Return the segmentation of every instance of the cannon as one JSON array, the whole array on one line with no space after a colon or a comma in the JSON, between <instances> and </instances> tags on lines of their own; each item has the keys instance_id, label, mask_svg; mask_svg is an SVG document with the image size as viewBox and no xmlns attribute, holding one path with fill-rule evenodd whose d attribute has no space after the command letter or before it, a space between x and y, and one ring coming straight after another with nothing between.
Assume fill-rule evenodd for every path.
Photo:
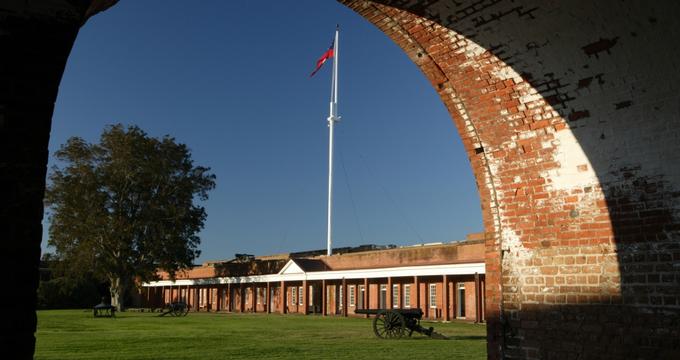
<instances>
[{"instance_id":1,"label":"cannon","mask_svg":"<svg viewBox=\"0 0 680 360\"><path fill-rule=\"evenodd\" d=\"M176 302L172 303L169 303L164 306L162 311L159 316L164 316L169 314L173 316L185 316L188 314L189 308L185 302Z\"/></svg>"},{"instance_id":2,"label":"cannon","mask_svg":"<svg viewBox=\"0 0 680 360\"><path fill-rule=\"evenodd\" d=\"M400 338L406 335L411 336L413 332L417 332L427 336L435 338L446 339L443 335L434 332L433 327L425 328L420 325L420 321L423 315L423 311L419 308L409 308L407 309L399 308L393 309L356 309L355 314L362 314L375 315L372 325L375 335L380 338Z\"/></svg>"}]
</instances>

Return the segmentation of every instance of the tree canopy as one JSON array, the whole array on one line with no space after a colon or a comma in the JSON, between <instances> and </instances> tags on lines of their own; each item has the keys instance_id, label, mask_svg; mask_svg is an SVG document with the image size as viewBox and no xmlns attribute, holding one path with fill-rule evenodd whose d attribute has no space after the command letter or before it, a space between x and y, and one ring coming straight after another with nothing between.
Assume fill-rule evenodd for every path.
<instances>
[{"instance_id":1,"label":"tree canopy","mask_svg":"<svg viewBox=\"0 0 680 360\"><path fill-rule=\"evenodd\" d=\"M78 137L71 137L54 155L60 163L52 168L46 193L46 202L50 210L49 244L55 248L57 257L64 262L72 274L83 274L93 271L95 275L110 282L112 304L121 308L124 293L134 280L147 281L155 279L158 269L166 270L173 278L177 271L189 267L200 254L198 232L203 228L207 215L204 207L197 205L196 200L207 200L209 191L215 187L215 178L208 167L194 166L189 148L171 137L153 138L136 126L125 127L119 124L106 127L98 144L92 144Z\"/></svg>"}]
</instances>

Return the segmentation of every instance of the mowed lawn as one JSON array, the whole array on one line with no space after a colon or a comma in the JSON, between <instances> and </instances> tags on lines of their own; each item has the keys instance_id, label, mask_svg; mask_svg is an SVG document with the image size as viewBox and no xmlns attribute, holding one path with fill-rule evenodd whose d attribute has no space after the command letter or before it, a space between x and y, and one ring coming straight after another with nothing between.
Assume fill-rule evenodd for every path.
<instances>
[{"instance_id":1,"label":"mowed lawn","mask_svg":"<svg viewBox=\"0 0 680 360\"><path fill-rule=\"evenodd\" d=\"M413 338L394 340L376 339L372 333L371 319L290 315L191 313L185 317L159 317L157 313L120 313L114 318L93 318L91 311L77 310L38 311L38 327L35 359L255 359L486 359L485 326L463 323L422 323L423 327L434 326L437 331L452 338L452 340L436 340L414 334Z\"/></svg>"}]
</instances>

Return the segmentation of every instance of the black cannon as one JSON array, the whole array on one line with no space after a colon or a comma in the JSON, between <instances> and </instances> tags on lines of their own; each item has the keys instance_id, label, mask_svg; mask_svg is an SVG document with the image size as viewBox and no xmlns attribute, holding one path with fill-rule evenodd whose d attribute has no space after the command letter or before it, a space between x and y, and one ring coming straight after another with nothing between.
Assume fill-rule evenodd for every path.
<instances>
[{"instance_id":1,"label":"black cannon","mask_svg":"<svg viewBox=\"0 0 680 360\"><path fill-rule=\"evenodd\" d=\"M159 316L164 316L169 314L173 316L186 316L189 311L188 305L184 302L175 302L171 303L165 304L161 313Z\"/></svg>"},{"instance_id":2,"label":"black cannon","mask_svg":"<svg viewBox=\"0 0 680 360\"><path fill-rule=\"evenodd\" d=\"M419 308L400 309L356 309L355 314L364 314L375 315L373 322L373 329L376 336L380 338L400 338L406 335L411 336L414 331L431 337L446 338L434 332L433 327L425 328L419 325L423 315L423 311Z\"/></svg>"}]
</instances>

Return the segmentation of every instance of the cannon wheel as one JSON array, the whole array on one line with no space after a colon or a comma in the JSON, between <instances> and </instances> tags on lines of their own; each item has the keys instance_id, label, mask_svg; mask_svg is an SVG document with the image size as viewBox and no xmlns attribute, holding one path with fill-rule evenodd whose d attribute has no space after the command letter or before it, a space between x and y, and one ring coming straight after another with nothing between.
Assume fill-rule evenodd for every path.
<instances>
[{"instance_id":1,"label":"cannon wheel","mask_svg":"<svg viewBox=\"0 0 680 360\"><path fill-rule=\"evenodd\" d=\"M373 324L373 329L376 336L380 338L401 338L405 332L405 319L399 312L389 311L378 313L374 319Z\"/></svg>"},{"instance_id":2,"label":"cannon wheel","mask_svg":"<svg viewBox=\"0 0 680 360\"><path fill-rule=\"evenodd\" d=\"M182 316L186 316L188 312L188 306L186 306L182 304L174 304L172 308L172 315L175 316L179 317Z\"/></svg>"}]
</instances>

